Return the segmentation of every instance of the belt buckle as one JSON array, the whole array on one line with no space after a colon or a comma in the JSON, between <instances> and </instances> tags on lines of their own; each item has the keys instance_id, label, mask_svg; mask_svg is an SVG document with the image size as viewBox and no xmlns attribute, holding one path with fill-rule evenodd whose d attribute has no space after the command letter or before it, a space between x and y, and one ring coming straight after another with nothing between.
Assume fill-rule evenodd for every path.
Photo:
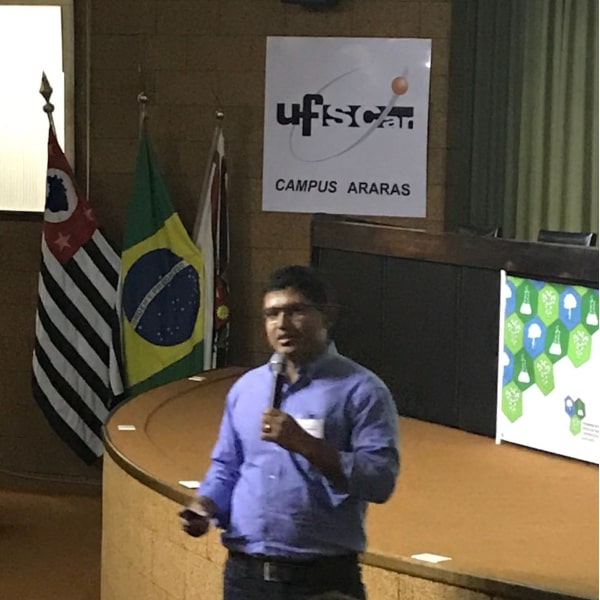
<instances>
[{"instance_id":1,"label":"belt buckle","mask_svg":"<svg viewBox=\"0 0 600 600\"><path fill-rule=\"evenodd\" d=\"M292 580L293 574L289 567L277 562L269 561L265 561L263 564L263 580L266 582L278 582L276 583L289 582Z\"/></svg>"},{"instance_id":2,"label":"belt buckle","mask_svg":"<svg viewBox=\"0 0 600 600\"><path fill-rule=\"evenodd\" d=\"M266 582L278 581L278 580L274 573L272 573L272 568L273 564L269 561L265 561L263 564L263 580Z\"/></svg>"}]
</instances>

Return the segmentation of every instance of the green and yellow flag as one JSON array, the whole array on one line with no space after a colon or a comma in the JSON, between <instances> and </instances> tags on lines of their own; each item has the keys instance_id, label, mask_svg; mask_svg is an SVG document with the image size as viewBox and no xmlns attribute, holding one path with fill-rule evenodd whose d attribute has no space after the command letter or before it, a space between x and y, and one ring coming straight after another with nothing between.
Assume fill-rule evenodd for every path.
<instances>
[{"instance_id":1,"label":"green and yellow flag","mask_svg":"<svg viewBox=\"0 0 600 600\"><path fill-rule=\"evenodd\" d=\"M172 204L146 133L144 131L139 144L133 190L129 205L123 245L120 288L123 350L128 392L131 396L160 385L195 374L203 370L203 310L204 270L201 250L192 242Z\"/></svg>"}]
</instances>

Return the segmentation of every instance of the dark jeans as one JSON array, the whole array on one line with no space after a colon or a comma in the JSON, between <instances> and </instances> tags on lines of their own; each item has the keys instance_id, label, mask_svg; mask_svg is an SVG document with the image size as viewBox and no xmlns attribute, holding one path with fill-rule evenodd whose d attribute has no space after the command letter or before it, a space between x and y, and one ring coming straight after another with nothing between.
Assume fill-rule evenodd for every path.
<instances>
[{"instance_id":1,"label":"dark jeans","mask_svg":"<svg viewBox=\"0 0 600 600\"><path fill-rule=\"evenodd\" d=\"M231 553L225 565L224 580L224 600L320 600L319 595L328 592L336 592L341 595L324 596L324 600L366 600L365 590L361 580L360 566L354 557L327 557L303 566L285 564L276 564L272 570L264 566L260 560L242 555Z\"/></svg>"}]
</instances>

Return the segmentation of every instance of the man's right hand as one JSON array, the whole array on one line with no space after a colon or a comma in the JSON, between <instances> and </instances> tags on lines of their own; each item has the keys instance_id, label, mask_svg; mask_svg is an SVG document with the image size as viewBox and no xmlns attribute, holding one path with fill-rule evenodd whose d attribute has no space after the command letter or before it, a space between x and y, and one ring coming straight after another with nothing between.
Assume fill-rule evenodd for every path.
<instances>
[{"instance_id":1,"label":"man's right hand","mask_svg":"<svg viewBox=\"0 0 600 600\"><path fill-rule=\"evenodd\" d=\"M185 508L178 513L181 519L182 527L184 531L193 537L199 537L205 534L209 530L211 516L214 512L214 507L212 502L203 502L203 498L196 498L190 501Z\"/></svg>"}]
</instances>

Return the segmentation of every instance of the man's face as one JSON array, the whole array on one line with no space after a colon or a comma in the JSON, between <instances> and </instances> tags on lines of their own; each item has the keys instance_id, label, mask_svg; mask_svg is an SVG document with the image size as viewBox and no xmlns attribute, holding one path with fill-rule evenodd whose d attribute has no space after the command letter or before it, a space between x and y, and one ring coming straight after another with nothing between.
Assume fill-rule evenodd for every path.
<instances>
[{"instance_id":1,"label":"man's face","mask_svg":"<svg viewBox=\"0 0 600 600\"><path fill-rule=\"evenodd\" d=\"M293 288L286 289L269 292L263 298L263 311L267 338L272 348L277 352L282 354L293 363L300 364L310 361L321 353L327 344L327 317L299 292Z\"/></svg>"}]
</instances>

